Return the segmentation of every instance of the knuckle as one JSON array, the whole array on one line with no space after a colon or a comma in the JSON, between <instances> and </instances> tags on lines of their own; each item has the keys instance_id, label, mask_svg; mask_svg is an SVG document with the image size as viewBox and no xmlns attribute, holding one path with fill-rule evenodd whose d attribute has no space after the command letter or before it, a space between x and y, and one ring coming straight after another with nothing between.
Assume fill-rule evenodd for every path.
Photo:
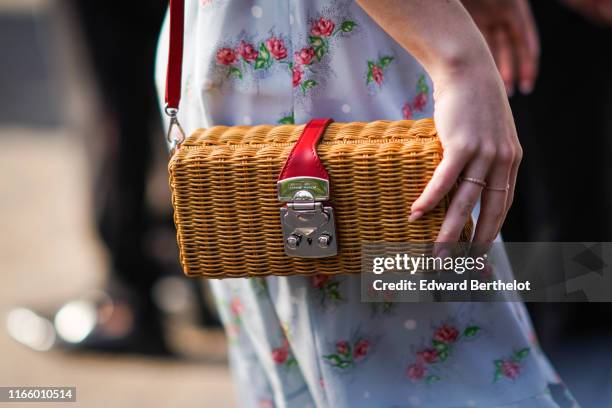
<instances>
[{"instance_id":1,"label":"knuckle","mask_svg":"<svg viewBox=\"0 0 612 408\"><path fill-rule=\"evenodd\" d=\"M498 152L497 151L497 147L492 144L485 144L480 148L479 155L481 158L488 162L492 162L495 158Z\"/></svg>"},{"instance_id":2,"label":"knuckle","mask_svg":"<svg viewBox=\"0 0 612 408\"><path fill-rule=\"evenodd\" d=\"M495 160L499 163L503 165L507 165L509 166L513 164L515 159L515 153L513 149L511 148L505 147L497 150Z\"/></svg>"}]
</instances>

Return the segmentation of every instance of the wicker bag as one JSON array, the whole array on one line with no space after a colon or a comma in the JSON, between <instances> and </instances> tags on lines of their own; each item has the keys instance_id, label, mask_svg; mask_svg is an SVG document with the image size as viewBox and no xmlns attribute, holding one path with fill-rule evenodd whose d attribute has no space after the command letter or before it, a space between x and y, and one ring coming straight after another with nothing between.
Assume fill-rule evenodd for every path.
<instances>
[{"instance_id":1,"label":"wicker bag","mask_svg":"<svg viewBox=\"0 0 612 408\"><path fill-rule=\"evenodd\" d=\"M449 202L448 196L437 207L415 222L407 222L411 204L420 195L442 157L442 149L432 120L333 123L329 120L313 121L306 125L217 126L199 130L185 139L176 118L180 95L183 23L183 0L171 0L170 49L166 95L167 111L171 118L169 137L175 146L169 163L170 183L181 263L186 275L220 278L252 276L357 273L361 270L362 244L378 242L430 243L435 241ZM471 224L464 228L461 240L469 240Z\"/></svg>"}]
</instances>

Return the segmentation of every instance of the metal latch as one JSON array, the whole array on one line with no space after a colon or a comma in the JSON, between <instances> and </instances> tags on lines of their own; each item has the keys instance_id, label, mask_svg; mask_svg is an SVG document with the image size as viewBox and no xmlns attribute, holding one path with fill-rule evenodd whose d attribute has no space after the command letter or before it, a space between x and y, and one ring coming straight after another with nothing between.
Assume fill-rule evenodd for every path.
<instances>
[{"instance_id":1,"label":"metal latch","mask_svg":"<svg viewBox=\"0 0 612 408\"><path fill-rule=\"evenodd\" d=\"M334 256L338 253L334 212L332 207L323 203L329 199L329 181L324 179L312 177L294 177L279 181L277 185L279 200L288 204L280 208L280 212L284 243L285 253L289 256L309 258L318 258Z\"/></svg>"}]
</instances>

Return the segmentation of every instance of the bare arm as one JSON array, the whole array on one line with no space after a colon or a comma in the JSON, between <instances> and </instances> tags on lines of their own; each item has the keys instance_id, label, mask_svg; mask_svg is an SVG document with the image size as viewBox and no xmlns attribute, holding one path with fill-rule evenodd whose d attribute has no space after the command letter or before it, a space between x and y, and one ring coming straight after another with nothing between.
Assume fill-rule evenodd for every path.
<instances>
[{"instance_id":1,"label":"bare arm","mask_svg":"<svg viewBox=\"0 0 612 408\"><path fill-rule=\"evenodd\" d=\"M478 199L482 199L481 214L476 230L474 241L489 244L497 235L512 201L516 176L522 153L503 84L485 40L459 0L357 0L363 9L388 33L423 65L434 82L435 122L444 150L444 157L421 196L412 204L410 221L414 221L435 207L461 176L486 181L488 189L468 181L462 181L452 201L438 237L437 242L456 242L465 223ZM503 190L509 185L508 191Z\"/></svg>"}]
</instances>

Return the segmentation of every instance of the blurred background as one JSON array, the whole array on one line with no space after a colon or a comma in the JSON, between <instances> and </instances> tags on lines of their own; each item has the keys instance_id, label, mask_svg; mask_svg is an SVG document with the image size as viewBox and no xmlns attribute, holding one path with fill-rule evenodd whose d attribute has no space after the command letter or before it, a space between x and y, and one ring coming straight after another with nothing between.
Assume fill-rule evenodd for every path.
<instances>
[{"instance_id":1,"label":"blurred background","mask_svg":"<svg viewBox=\"0 0 612 408\"><path fill-rule=\"evenodd\" d=\"M77 386L77 403L65 406L159 407L234 406L233 391L227 367L225 339L201 282L185 279L180 272L170 211L166 168L167 154L152 82L152 61L166 1L116 2L29 0L0 0L0 193L0 386Z\"/></svg>"},{"instance_id":2,"label":"blurred background","mask_svg":"<svg viewBox=\"0 0 612 408\"><path fill-rule=\"evenodd\" d=\"M178 264L166 176L167 156L153 84L153 56L166 1L135 2L60 0L0 0L0 276L0 386L77 386L77 406L150 407L235 406L226 357L226 344L210 298L202 282L183 278ZM514 205L503 231L508 241L612 241L612 75L612 21L580 10L580 1L571 1L571 7L556 1L532 1L542 47L540 75L532 95L514 95L511 100L525 154ZM529 308L543 346L563 379L584 407L612 407L612 304L529 304Z\"/></svg>"}]
</instances>

